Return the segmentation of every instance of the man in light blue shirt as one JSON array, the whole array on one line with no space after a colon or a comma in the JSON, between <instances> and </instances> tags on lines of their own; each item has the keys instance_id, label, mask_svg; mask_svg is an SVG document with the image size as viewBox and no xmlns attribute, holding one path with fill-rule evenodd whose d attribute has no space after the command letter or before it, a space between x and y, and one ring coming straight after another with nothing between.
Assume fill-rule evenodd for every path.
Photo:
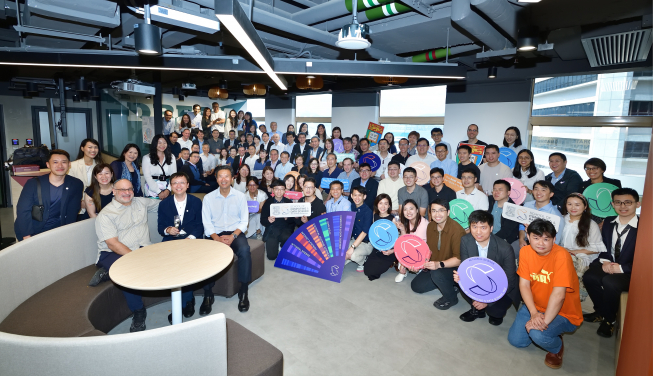
<instances>
[{"instance_id":1,"label":"man in light blue shirt","mask_svg":"<svg viewBox=\"0 0 653 376\"><path fill-rule=\"evenodd\" d=\"M281 154L280 161L281 159L281 164L277 164L277 165L275 169L274 176L279 179L283 179L287 173L291 171L293 166L289 161L290 156L289 155L288 151L283 151Z\"/></svg>"},{"instance_id":2,"label":"man in light blue shirt","mask_svg":"<svg viewBox=\"0 0 653 376\"><path fill-rule=\"evenodd\" d=\"M535 200L524 203L524 207L533 209L547 213L557 215L560 219L559 226L556 237L556 244L560 244L565 221L557 207L550 201L554 194L554 186L548 181L542 180L534 183L533 190L532 190ZM525 237L526 233L526 227L524 224L520 224L519 229L519 237L520 249L527 245Z\"/></svg>"},{"instance_id":3,"label":"man in light blue shirt","mask_svg":"<svg viewBox=\"0 0 653 376\"><path fill-rule=\"evenodd\" d=\"M457 177L458 171L458 165L453 159L447 158L448 152L448 147L445 143L441 143L435 146L435 154L437 159L431 163L430 167L435 168L437 167L443 169L445 174L455 177Z\"/></svg>"},{"instance_id":4,"label":"man in light blue shirt","mask_svg":"<svg viewBox=\"0 0 653 376\"><path fill-rule=\"evenodd\" d=\"M246 312L250 306L248 298L248 286L252 277L250 248L245 234L248 228L249 214L246 197L244 193L237 191L231 187L232 173L229 166L219 166L216 175L219 189L207 194L203 199L202 212L202 221L206 238L230 246L238 258L238 279L241 285L238 295L239 299L238 308L240 312ZM213 304L213 300L207 303Z\"/></svg>"},{"instance_id":5,"label":"man in light blue shirt","mask_svg":"<svg viewBox=\"0 0 653 376\"><path fill-rule=\"evenodd\" d=\"M326 204L327 213L342 211L351 211L351 202L346 198L342 194L344 186L342 182L336 180L331 182L329 188L330 190L330 194L332 198L327 201Z\"/></svg>"},{"instance_id":6,"label":"man in light blue shirt","mask_svg":"<svg viewBox=\"0 0 653 376\"><path fill-rule=\"evenodd\" d=\"M167 109L164 113L163 124L163 134L165 135L169 135L174 131L175 127L175 121L172 119L173 115L172 111L168 110Z\"/></svg>"},{"instance_id":7,"label":"man in light blue shirt","mask_svg":"<svg viewBox=\"0 0 653 376\"><path fill-rule=\"evenodd\" d=\"M349 185L348 189L344 190L343 195L349 196L351 187L355 179L361 177L353 168L353 161L350 157L343 160L342 165L344 170L338 177L338 179L346 179L349 181Z\"/></svg>"},{"instance_id":8,"label":"man in light blue shirt","mask_svg":"<svg viewBox=\"0 0 653 376\"><path fill-rule=\"evenodd\" d=\"M279 137L279 140L281 140L283 136L283 132L277 130L277 122L271 122L270 125L271 130L268 132L271 139L273 139L273 137L276 133Z\"/></svg>"}]
</instances>

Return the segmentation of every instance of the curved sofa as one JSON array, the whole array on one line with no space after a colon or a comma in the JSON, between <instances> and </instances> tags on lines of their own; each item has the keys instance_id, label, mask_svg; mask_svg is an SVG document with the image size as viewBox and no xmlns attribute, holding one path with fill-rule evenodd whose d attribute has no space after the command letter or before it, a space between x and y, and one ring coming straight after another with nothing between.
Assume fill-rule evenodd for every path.
<instances>
[{"instance_id":1,"label":"curved sofa","mask_svg":"<svg viewBox=\"0 0 653 376\"><path fill-rule=\"evenodd\" d=\"M95 219L90 219L52 230L18 243L0 252L0 365L0 375L66 375L77 374L112 375L119 371L142 375L157 374L191 374L197 371L207 375L283 375L283 355L279 350L235 322L217 314L179 325L129 334L105 336L107 332L131 315L121 291L111 282L103 283L96 287L87 287L88 282L96 270L94 264L97 254L97 238L95 234ZM234 262L216 277L215 294L230 297L238 291L237 259L234 255ZM250 239L253 281L264 273L264 243ZM171 298L168 291L144 292L144 302L147 307ZM156 243L162 239L156 231L156 213L151 213L149 219L151 240Z\"/></svg>"}]
</instances>

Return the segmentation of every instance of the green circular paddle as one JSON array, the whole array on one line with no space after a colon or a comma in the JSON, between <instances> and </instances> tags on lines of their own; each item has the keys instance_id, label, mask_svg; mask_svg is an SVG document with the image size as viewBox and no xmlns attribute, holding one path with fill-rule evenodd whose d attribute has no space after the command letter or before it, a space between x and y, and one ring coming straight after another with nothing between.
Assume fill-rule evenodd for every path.
<instances>
[{"instance_id":1,"label":"green circular paddle","mask_svg":"<svg viewBox=\"0 0 653 376\"><path fill-rule=\"evenodd\" d=\"M463 199L455 199L449 202L450 210L450 217L461 225L466 230L469 226L468 219L471 214L474 210L472 204L467 201Z\"/></svg>"},{"instance_id":2,"label":"green circular paddle","mask_svg":"<svg viewBox=\"0 0 653 376\"><path fill-rule=\"evenodd\" d=\"M612 202L611 193L619 187L608 183L598 183L591 185L584 190L583 194L586 198L591 209L591 214L600 218L604 218L617 215L611 203Z\"/></svg>"}]
</instances>

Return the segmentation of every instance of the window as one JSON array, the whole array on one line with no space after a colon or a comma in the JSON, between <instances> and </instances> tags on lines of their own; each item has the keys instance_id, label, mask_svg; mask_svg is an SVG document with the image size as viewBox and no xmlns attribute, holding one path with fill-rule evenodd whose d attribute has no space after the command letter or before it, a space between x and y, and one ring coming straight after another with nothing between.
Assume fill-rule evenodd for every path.
<instances>
[{"instance_id":1,"label":"window","mask_svg":"<svg viewBox=\"0 0 653 376\"><path fill-rule=\"evenodd\" d=\"M624 145L623 158L648 158L650 145L650 142L625 141Z\"/></svg>"},{"instance_id":2,"label":"window","mask_svg":"<svg viewBox=\"0 0 653 376\"><path fill-rule=\"evenodd\" d=\"M331 136L332 94L319 94L317 95L304 95L296 97L296 130L298 133L301 123L308 123L308 133L309 137L316 134L318 124L324 124L327 136Z\"/></svg>"},{"instance_id":3,"label":"window","mask_svg":"<svg viewBox=\"0 0 653 376\"><path fill-rule=\"evenodd\" d=\"M578 76L569 76L550 78L536 81L534 88L534 94L537 94L555 90L594 81L598 80L598 75L580 75Z\"/></svg>"},{"instance_id":4,"label":"window","mask_svg":"<svg viewBox=\"0 0 653 376\"><path fill-rule=\"evenodd\" d=\"M537 137L533 136L531 144L531 148L543 148L549 150L565 151L583 154L589 154L590 144L590 140L584 140L563 138L551 137Z\"/></svg>"},{"instance_id":5,"label":"window","mask_svg":"<svg viewBox=\"0 0 653 376\"><path fill-rule=\"evenodd\" d=\"M265 123L265 99L247 99L246 101L245 112L251 112L254 120L260 125Z\"/></svg>"},{"instance_id":6,"label":"window","mask_svg":"<svg viewBox=\"0 0 653 376\"><path fill-rule=\"evenodd\" d=\"M595 103L594 102L590 103L587 103L565 106L552 107L548 108L533 110L532 112L532 116L593 116Z\"/></svg>"},{"instance_id":7,"label":"window","mask_svg":"<svg viewBox=\"0 0 653 376\"><path fill-rule=\"evenodd\" d=\"M631 116L653 116L653 102L647 101L630 101L628 115Z\"/></svg>"}]
</instances>

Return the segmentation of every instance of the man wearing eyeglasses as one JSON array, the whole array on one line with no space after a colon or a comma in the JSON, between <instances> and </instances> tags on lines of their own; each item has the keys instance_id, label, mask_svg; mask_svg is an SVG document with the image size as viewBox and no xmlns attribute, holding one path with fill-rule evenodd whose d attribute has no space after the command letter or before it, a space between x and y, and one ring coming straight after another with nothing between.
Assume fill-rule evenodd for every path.
<instances>
[{"instance_id":1,"label":"man wearing eyeglasses","mask_svg":"<svg viewBox=\"0 0 653 376\"><path fill-rule=\"evenodd\" d=\"M402 138L399 142L399 153L395 154L392 159L391 161L395 161L399 163L400 164L406 165L407 161L411 156L408 152L409 145L409 141L405 138Z\"/></svg>"},{"instance_id":2,"label":"man wearing eyeglasses","mask_svg":"<svg viewBox=\"0 0 653 376\"><path fill-rule=\"evenodd\" d=\"M266 244L266 254L269 260L274 260L278 257L279 250L292 234L294 230L295 221L293 217L277 218L271 215L271 204L283 204L292 203L292 201L284 196L286 188L284 182L279 179L275 179L271 185L273 192L273 196L266 201L262 209L260 222L266 229L262 239Z\"/></svg>"},{"instance_id":3,"label":"man wearing eyeglasses","mask_svg":"<svg viewBox=\"0 0 653 376\"><path fill-rule=\"evenodd\" d=\"M416 147L417 151L415 155L413 155L407 160L406 165L409 166L416 162L422 162L429 166L437 160L434 156L428 154L429 146L428 140L425 138L421 138L417 141L417 145Z\"/></svg>"},{"instance_id":4,"label":"man wearing eyeglasses","mask_svg":"<svg viewBox=\"0 0 653 376\"><path fill-rule=\"evenodd\" d=\"M458 166L454 160L447 158L448 154L448 148L447 144L442 143L435 145L435 152L436 160L429 166L432 168L441 168L444 172L444 174L447 174L453 177L456 177L458 173Z\"/></svg>"},{"instance_id":5,"label":"man wearing eyeglasses","mask_svg":"<svg viewBox=\"0 0 653 376\"><path fill-rule=\"evenodd\" d=\"M596 332L600 336L608 338L612 336L619 306L621 293L629 291L629 287L634 257L638 227L639 218L635 212L640 208L639 195L633 188L620 188L612 191L612 205L618 215L609 217L604 220L602 230L602 236L604 244L609 251L599 254L598 259L594 260L583 276L583 281L594 306L594 313L584 314L584 322L602 322Z\"/></svg>"},{"instance_id":6,"label":"man wearing eyeglasses","mask_svg":"<svg viewBox=\"0 0 653 376\"><path fill-rule=\"evenodd\" d=\"M89 283L90 286L95 286L102 282L109 280L109 271L114 262L124 255L143 247L151 244L148 223L148 212L157 212L160 201L134 196L132 183L126 179L120 179L113 184L113 200L97 216L95 226L98 239L98 257L95 265L99 268ZM129 308L133 313L133 317L130 332L136 332L146 330L145 321L147 313L142 301L141 295L137 291L129 289L121 289Z\"/></svg>"},{"instance_id":7,"label":"man wearing eyeglasses","mask_svg":"<svg viewBox=\"0 0 653 376\"><path fill-rule=\"evenodd\" d=\"M304 196L297 201L300 203L306 202L311 204L311 215L308 217L304 216L295 218L295 225L299 227L310 220L316 217L326 213L326 208L322 200L318 198L315 194L316 188L316 182L314 178L310 177L305 179L302 192Z\"/></svg>"}]
</instances>

